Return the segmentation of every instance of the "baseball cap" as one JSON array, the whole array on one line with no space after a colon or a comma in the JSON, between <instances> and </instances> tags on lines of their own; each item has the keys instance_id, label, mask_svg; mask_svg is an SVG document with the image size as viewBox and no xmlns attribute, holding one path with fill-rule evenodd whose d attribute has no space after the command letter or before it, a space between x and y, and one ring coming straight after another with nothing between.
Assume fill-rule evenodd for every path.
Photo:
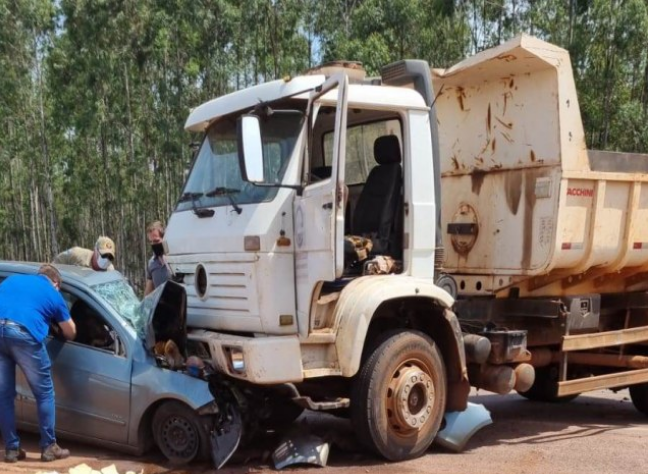
<instances>
[{"instance_id":1,"label":"baseball cap","mask_svg":"<svg viewBox=\"0 0 648 474\"><path fill-rule=\"evenodd\" d=\"M96 243L96 248L101 255L109 254L115 257L115 245L112 239L106 236L100 236Z\"/></svg>"}]
</instances>

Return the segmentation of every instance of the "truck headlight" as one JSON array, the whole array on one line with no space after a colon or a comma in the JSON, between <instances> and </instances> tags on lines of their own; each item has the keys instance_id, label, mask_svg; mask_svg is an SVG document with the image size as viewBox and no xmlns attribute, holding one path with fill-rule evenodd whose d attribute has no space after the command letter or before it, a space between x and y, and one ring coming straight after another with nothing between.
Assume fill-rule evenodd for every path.
<instances>
[{"instance_id":1,"label":"truck headlight","mask_svg":"<svg viewBox=\"0 0 648 474\"><path fill-rule=\"evenodd\" d=\"M225 349L230 366L231 371L240 374L244 374L246 369L245 364L244 356L242 348L238 347L226 347Z\"/></svg>"}]
</instances>

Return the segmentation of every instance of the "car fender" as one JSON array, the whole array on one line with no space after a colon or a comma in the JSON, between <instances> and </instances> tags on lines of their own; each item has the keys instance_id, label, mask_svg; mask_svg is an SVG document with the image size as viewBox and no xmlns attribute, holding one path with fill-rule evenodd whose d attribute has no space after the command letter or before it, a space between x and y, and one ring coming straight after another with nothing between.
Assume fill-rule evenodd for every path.
<instances>
[{"instance_id":1,"label":"car fender","mask_svg":"<svg viewBox=\"0 0 648 474\"><path fill-rule=\"evenodd\" d=\"M129 434L129 440L137 440L138 430L143 417L149 413L149 408L164 400L176 400L197 411L202 408L201 413L209 413L205 408L214 402L214 398L209 389L208 382L202 379L191 376L187 374L157 367L148 363L141 363L135 362L133 370L131 394L131 412Z\"/></svg>"},{"instance_id":2,"label":"car fender","mask_svg":"<svg viewBox=\"0 0 648 474\"><path fill-rule=\"evenodd\" d=\"M410 297L415 298L426 298L438 304L444 308L451 308L454 303L452 296L428 279L416 278L404 275L386 275L384 276L368 276L357 278L347 285L342 292L335 310L336 348L340 369L343 376L351 377L358 371L360 364L365 340L372 318L380 305L391 300Z\"/></svg>"}]
</instances>

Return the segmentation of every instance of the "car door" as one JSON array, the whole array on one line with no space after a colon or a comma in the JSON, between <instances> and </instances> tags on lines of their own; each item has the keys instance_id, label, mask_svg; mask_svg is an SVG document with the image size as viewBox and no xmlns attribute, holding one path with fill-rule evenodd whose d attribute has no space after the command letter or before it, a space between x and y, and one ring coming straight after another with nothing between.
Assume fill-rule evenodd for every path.
<instances>
[{"instance_id":1,"label":"car door","mask_svg":"<svg viewBox=\"0 0 648 474\"><path fill-rule=\"evenodd\" d=\"M72 316L77 326L77 340L64 341L49 336L45 342L51 359L56 402L56 431L100 440L125 444L127 440L130 405L131 371L131 360L122 343L123 339L115 329L117 325L111 324L111 318L104 308L85 294L64 290L62 294L70 306ZM23 421L38 425L34 398L29 391L23 406ZM87 329L89 321L94 321L91 329Z\"/></svg>"}]
</instances>

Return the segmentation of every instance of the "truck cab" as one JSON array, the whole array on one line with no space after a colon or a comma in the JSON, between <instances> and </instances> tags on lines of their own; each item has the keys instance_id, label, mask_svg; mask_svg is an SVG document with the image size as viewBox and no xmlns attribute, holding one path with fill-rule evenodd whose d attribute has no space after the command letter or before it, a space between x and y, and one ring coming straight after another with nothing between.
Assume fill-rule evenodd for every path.
<instances>
[{"instance_id":1,"label":"truck cab","mask_svg":"<svg viewBox=\"0 0 648 474\"><path fill-rule=\"evenodd\" d=\"M383 85L381 81L348 76L343 70L329 76L313 74L263 84L215 99L193 110L186 123L186 130L205 133L165 236L170 264L187 289L190 338L205 345L216 368L230 377L261 385L292 384L305 408L348 408L359 428L361 441L390 460L406 459L423 453L434 439L445 411L466 409L468 385L461 329L452 311L453 297L435 283L436 224L438 219L430 105L416 89ZM427 76L430 68L420 61Z\"/></svg>"}]
</instances>

